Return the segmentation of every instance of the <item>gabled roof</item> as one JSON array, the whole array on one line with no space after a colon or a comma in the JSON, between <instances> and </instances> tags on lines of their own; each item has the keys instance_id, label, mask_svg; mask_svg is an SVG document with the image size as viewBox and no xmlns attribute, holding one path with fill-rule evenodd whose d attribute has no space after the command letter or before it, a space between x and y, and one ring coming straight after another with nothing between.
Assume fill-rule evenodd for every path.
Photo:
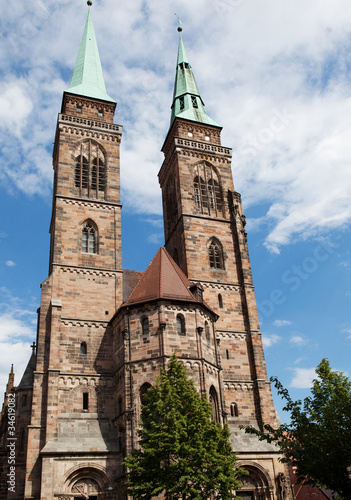
<instances>
[{"instance_id":1,"label":"gabled roof","mask_svg":"<svg viewBox=\"0 0 351 500\"><path fill-rule=\"evenodd\" d=\"M183 42L181 34L180 33L177 61L176 74L174 87L170 127L172 125L176 117L219 127L221 126L208 116L204 108L204 103L200 95ZM181 28L177 29L181 32Z\"/></svg>"},{"instance_id":2,"label":"gabled roof","mask_svg":"<svg viewBox=\"0 0 351 500\"><path fill-rule=\"evenodd\" d=\"M161 247L148 267L126 302L122 305L126 306L146 302L151 300L164 299L190 302L199 303L199 302L190 291L188 287L192 286L190 282L183 272L172 259L164 247Z\"/></svg>"},{"instance_id":3,"label":"gabled roof","mask_svg":"<svg viewBox=\"0 0 351 500\"><path fill-rule=\"evenodd\" d=\"M66 92L71 93L115 103L116 101L107 94L105 84L100 58L89 6L89 9L83 34L70 85Z\"/></svg>"},{"instance_id":4,"label":"gabled roof","mask_svg":"<svg viewBox=\"0 0 351 500\"><path fill-rule=\"evenodd\" d=\"M34 376L34 372L36 368L36 356L34 352L33 352L27 366L20 382L16 389L19 390L28 389L32 389L33 387Z\"/></svg>"}]
</instances>

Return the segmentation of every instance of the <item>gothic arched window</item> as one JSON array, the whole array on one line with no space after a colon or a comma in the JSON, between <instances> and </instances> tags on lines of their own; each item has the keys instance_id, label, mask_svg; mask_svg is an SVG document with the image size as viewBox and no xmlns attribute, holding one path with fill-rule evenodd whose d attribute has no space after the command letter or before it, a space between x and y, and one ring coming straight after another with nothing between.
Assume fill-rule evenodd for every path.
<instances>
[{"instance_id":1,"label":"gothic arched window","mask_svg":"<svg viewBox=\"0 0 351 500\"><path fill-rule=\"evenodd\" d=\"M85 355L87 354L87 346L86 342L82 342L80 346L80 354Z\"/></svg>"},{"instance_id":2,"label":"gothic arched window","mask_svg":"<svg viewBox=\"0 0 351 500\"><path fill-rule=\"evenodd\" d=\"M103 160L101 158L97 159L96 157L93 161L91 186L92 190L104 191L105 189L105 168Z\"/></svg>"},{"instance_id":3,"label":"gothic arched window","mask_svg":"<svg viewBox=\"0 0 351 500\"><path fill-rule=\"evenodd\" d=\"M96 254L97 252L97 230L93 223L89 221L88 221L84 224L82 232L82 252L87 253Z\"/></svg>"},{"instance_id":4,"label":"gothic arched window","mask_svg":"<svg viewBox=\"0 0 351 500\"><path fill-rule=\"evenodd\" d=\"M218 307L221 309L223 309L223 299L221 294L218 294Z\"/></svg>"},{"instance_id":5,"label":"gothic arched window","mask_svg":"<svg viewBox=\"0 0 351 500\"><path fill-rule=\"evenodd\" d=\"M212 386L211 385L209 396L209 400L212 407L212 412L211 419L216 421L219 422L219 406L217 393L216 389Z\"/></svg>"},{"instance_id":6,"label":"gothic arched window","mask_svg":"<svg viewBox=\"0 0 351 500\"><path fill-rule=\"evenodd\" d=\"M145 336L149 334L149 321L146 317L142 319L141 324L142 328L142 332L143 336Z\"/></svg>"},{"instance_id":7,"label":"gothic arched window","mask_svg":"<svg viewBox=\"0 0 351 500\"><path fill-rule=\"evenodd\" d=\"M177 333L180 335L186 335L185 324L185 320L183 316L179 314L178 314L176 319L177 327Z\"/></svg>"},{"instance_id":8,"label":"gothic arched window","mask_svg":"<svg viewBox=\"0 0 351 500\"><path fill-rule=\"evenodd\" d=\"M76 157L75 178L75 186L78 188L88 189L89 171L88 160L85 156L81 155L80 155Z\"/></svg>"},{"instance_id":9,"label":"gothic arched window","mask_svg":"<svg viewBox=\"0 0 351 500\"><path fill-rule=\"evenodd\" d=\"M206 163L197 164L194 171L194 198L196 210L202 213L221 217L223 208L222 195L220 186L219 177L214 168L210 165Z\"/></svg>"},{"instance_id":10,"label":"gothic arched window","mask_svg":"<svg viewBox=\"0 0 351 500\"><path fill-rule=\"evenodd\" d=\"M145 406L146 404L145 395L146 397L147 391L148 391L150 387L152 387L150 383L145 382L141 387L139 392L140 396L140 403Z\"/></svg>"},{"instance_id":11,"label":"gothic arched window","mask_svg":"<svg viewBox=\"0 0 351 500\"><path fill-rule=\"evenodd\" d=\"M79 189L81 195L98 197L102 195L106 188L106 171L105 154L99 144L93 140L87 140L80 143L75 154L75 168L74 181L75 187Z\"/></svg>"},{"instance_id":12,"label":"gothic arched window","mask_svg":"<svg viewBox=\"0 0 351 500\"><path fill-rule=\"evenodd\" d=\"M209 243L208 248L209 261L210 265L211 268L220 269L224 269L224 263L223 252L222 247L220 243L216 238L212 238Z\"/></svg>"}]
</instances>

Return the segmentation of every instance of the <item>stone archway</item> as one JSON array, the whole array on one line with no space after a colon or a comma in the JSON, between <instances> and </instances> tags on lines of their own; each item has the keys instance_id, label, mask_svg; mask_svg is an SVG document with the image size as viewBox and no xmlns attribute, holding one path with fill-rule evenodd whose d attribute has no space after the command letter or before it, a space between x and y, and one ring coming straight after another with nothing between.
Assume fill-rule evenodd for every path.
<instances>
[{"instance_id":1,"label":"stone archway","mask_svg":"<svg viewBox=\"0 0 351 500\"><path fill-rule=\"evenodd\" d=\"M113 489L113 484L106 471L103 467L99 467L98 465L94 466L89 464L89 466L82 465L68 471L64 484L64 493L58 498L73 500L101 500L106 498L106 491Z\"/></svg>"},{"instance_id":2,"label":"stone archway","mask_svg":"<svg viewBox=\"0 0 351 500\"><path fill-rule=\"evenodd\" d=\"M273 490L273 484L271 480L267 471L262 467L258 464L245 462L247 463L241 463L240 465L248 471L249 475L239 479L242 483L242 489L238 490L238 495L244 500L269 500L272 498Z\"/></svg>"}]
</instances>

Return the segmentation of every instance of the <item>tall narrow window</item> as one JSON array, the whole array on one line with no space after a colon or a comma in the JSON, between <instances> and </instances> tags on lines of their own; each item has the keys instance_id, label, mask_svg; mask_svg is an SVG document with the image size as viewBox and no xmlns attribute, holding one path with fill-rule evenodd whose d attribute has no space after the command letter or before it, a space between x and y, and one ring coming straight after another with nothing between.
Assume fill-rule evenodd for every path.
<instances>
[{"instance_id":1,"label":"tall narrow window","mask_svg":"<svg viewBox=\"0 0 351 500\"><path fill-rule=\"evenodd\" d=\"M86 157L82 155L80 155L76 158L75 179L75 186L78 188L88 189L89 172L88 161Z\"/></svg>"},{"instance_id":2,"label":"tall narrow window","mask_svg":"<svg viewBox=\"0 0 351 500\"><path fill-rule=\"evenodd\" d=\"M221 309L223 309L223 299L221 294L218 294L218 307Z\"/></svg>"},{"instance_id":3,"label":"tall narrow window","mask_svg":"<svg viewBox=\"0 0 351 500\"><path fill-rule=\"evenodd\" d=\"M206 163L199 163L194 170L194 196L195 206L197 210L205 214L208 214L216 216L220 216L223 208L222 195L218 175L213 167Z\"/></svg>"},{"instance_id":4,"label":"tall narrow window","mask_svg":"<svg viewBox=\"0 0 351 500\"><path fill-rule=\"evenodd\" d=\"M192 104L194 108L198 108L197 98L195 96L191 96Z\"/></svg>"},{"instance_id":5,"label":"tall narrow window","mask_svg":"<svg viewBox=\"0 0 351 500\"><path fill-rule=\"evenodd\" d=\"M180 111L184 110L185 105L184 102L184 98L183 96L179 98Z\"/></svg>"},{"instance_id":6,"label":"tall narrow window","mask_svg":"<svg viewBox=\"0 0 351 500\"><path fill-rule=\"evenodd\" d=\"M89 393L83 393L83 410L88 410L89 406Z\"/></svg>"},{"instance_id":7,"label":"tall narrow window","mask_svg":"<svg viewBox=\"0 0 351 500\"><path fill-rule=\"evenodd\" d=\"M219 408L217 392L213 386L211 386L209 398L212 408L212 413L211 418L216 421L219 422Z\"/></svg>"},{"instance_id":8,"label":"tall narrow window","mask_svg":"<svg viewBox=\"0 0 351 500\"><path fill-rule=\"evenodd\" d=\"M80 346L80 354L85 355L87 354L87 346L86 342L82 342Z\"/></svg>"},{"instance_id":9,"label":"tall narrow window","mask_svg":"<svg viewBox=\"0 0 351 500\"><path fill-rule=\"evenodd\" d=\"M236 403L232 403L230 406L230 409L231 417L238 417L238 407Z\"/></svg>"},{"instance_id":10,"label":"tall narrow window","mask_svg":"<svg viewBox=\"0 0 351 500\"><path fill-rule=\"evenodd\" d=\"M83 228L82 233L82 252L89 253L93 253L91 254L97 253L97 231L96 229L91 222L86 222Z\"/></svg>"},{"instance_id":11,"label":"tall narrow window","mask_svg":"<svg viewBox=\"0 0 351 500\"><path fill-rule=\"evenodd\" d=\"M105 169L103 161L100 159L95 158L93 161L92 172L92 177L91 186L92 190L104 191L105 189Z\"/></svg>"},{"instance_id":12,"label":"tall narrow window","mask_svg":"<svg viewBox=\"0 0 351 500\"><path fill-rule=\"evenodd\" d=\"M215 238L212 238L209 243L208 248L209 261L210 265L211 268L220 269L224 269L224 265L223 252L220 242Z\"/></svg>"},{"instance_id":13,"label":"tall narrow window","mask_svg":"<svg viewBox=\"0 0 351 500\"><path fill-rule=\"evenodd\" d=\"M149 334L149 322L148 318L143 318L142 321L142 332L143 336L145 336Z\"/></svg>"},{"instance_id":14,"label":"tall narrow window","mask_svg":"<svg viewBox=\"0 0 351 500\"><path fill-rule=\"evenodd\" d=\"M146 405L146 401L145 397L147 393L147 392L151 386L152 385L146 382L141 386L140 391L140 400L141 404L145 406Z\"/></svg>"},{"instance_id":15,"label":"tall narrow window","mask_svg":"<svg viewBox=\"0 0 351 500\"><path fill-rule=\"evenodd\" d=\"M89 196L95 197L102 197L106 187L106 156L102 148L99 143L93 140L85 140L78 145L75 156L74 186L80 190L80 195L85 197Z\"/></svg>"},{"instance_id":16,"label":"tall narrow window","mask_svg":"<svg viewBox=\"0 0 351 500\"><path fill-rule=\"evenodd\" d=\"M183 316L179 314L178 314L176 319L177 325L177 333L180 335L184 335L186 334L185 327L185 320Z\"/></svg>"}]
</instances>

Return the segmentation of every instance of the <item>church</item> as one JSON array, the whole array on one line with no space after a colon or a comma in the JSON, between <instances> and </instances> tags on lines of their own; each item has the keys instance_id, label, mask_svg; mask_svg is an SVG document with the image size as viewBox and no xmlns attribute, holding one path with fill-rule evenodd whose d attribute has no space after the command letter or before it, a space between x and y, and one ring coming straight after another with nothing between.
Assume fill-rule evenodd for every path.
<instances>
[{"instance_id":1,"label":"church","mask_svg":"<svg viewBox=\"0 0 351 500\"><path fill-rule=\"evenodd\" d=\"M212 418L230 427L232 450L238 454L238 464L249 471L238 494L244 500L280 500L292 498L286 467L279 460L277 448L245 433L239 426L250 424L259 428L264 423L279 425L267 376L251 271L241 196L234 188L231 166L231 148L221 145L221 126L207 114L184 45L180 28L175 80L169 127L162 148L164 158L158 176L162 194L165 242L144 272L123 269L121 243L120 150L122 127L114 122L116 101L107 93L88 1L89 10L70 85L63 93L62 106L58 118L53 154L54 183L50 239L49 276L42 284L36 341L26 370L18 386L14 387L14 375L11 369L0 422L0 497L11 499L51 500L106 499L125 500L123 459L138 445L137 433L143 396L174 352L182 361L200 393L206 395L212 406ZM8 433L6 421L12 391L16 393L16 437L15 488L9 489Z\"/></svg>"}]
</instances>

